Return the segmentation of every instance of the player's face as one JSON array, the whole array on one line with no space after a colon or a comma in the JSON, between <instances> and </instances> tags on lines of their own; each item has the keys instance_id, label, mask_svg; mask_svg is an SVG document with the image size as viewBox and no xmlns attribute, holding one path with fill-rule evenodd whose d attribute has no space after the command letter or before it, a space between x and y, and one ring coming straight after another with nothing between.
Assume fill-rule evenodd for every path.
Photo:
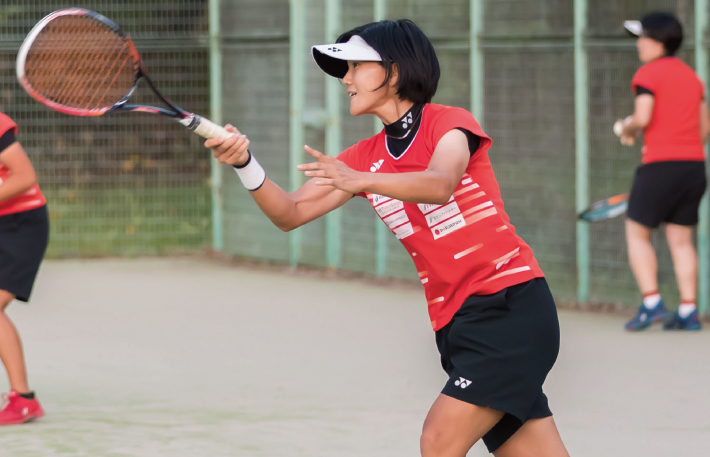
<instances>
[{"instance_id":1,"label":"player's face","mask_svg":"<svg viewBox=\"0 0 710 457\"><path fill-rule=\"evenodd\" d=\"M637 41L637 47L639 58L644 64L655 60L665 55L665 50L662 43L651 38L643 36L640 36Z\"/></svg>"},{"instance_id":2,"label":"player's face","mask_svg":"<svg viewBox=\"0 0 710 457\"><path fill-rule=\"evenodd\" d=\"M374 114L391 96L392 88L392 84L389 83L378 89L377 88L382 85L386 75L385 69L378 62L364 62L348 61L349 70L342 80L342 84L346 86L350 102L350 113L354 116L359 116L365 114Z\"/></svg>"}]
</instances>

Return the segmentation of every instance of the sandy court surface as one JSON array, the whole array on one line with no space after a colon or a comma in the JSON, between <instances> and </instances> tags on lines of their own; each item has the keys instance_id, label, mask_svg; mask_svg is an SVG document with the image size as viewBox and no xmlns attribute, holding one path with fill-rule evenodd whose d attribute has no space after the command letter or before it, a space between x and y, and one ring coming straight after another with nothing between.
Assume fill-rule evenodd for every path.
<instances>
[{"instance_id":1,"label":"sandy court surface","mask_svg":"<svg viewBox=\"0 0 710 457\"><path fill-rule=\"evenodd\" d=\"M128 260L54 261L44 263L31 305L12 304L8 312L23 335L32 384L48 414L35 424L0 428L0 457L104 456L170 457L221 456L286 456L309 457L416 456L422 420L444 382L421 291L379 287L357 282L250 269L193 259L142 259ZM624 334L622 318L562 311L562 351L545 387L559 427L572 456L607 456L644 457L710 454L710 330L694 334L665 333L656 328L641 334ZM468 455L488 455L479 444ZM0 388L8 389L3 375Z\"/></svg>"}]
</instances>

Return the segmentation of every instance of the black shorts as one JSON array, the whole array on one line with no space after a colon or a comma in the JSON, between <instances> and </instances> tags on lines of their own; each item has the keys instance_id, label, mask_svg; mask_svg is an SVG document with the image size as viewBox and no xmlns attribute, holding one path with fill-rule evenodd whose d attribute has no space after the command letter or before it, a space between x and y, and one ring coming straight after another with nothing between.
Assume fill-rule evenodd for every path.
<instances>
[{"instance_id":1,"label":"black shorts","mask_svg":"<svg viewBox=\"0 0 710 457\"><path fill-rule=\"evenodd\" d=\"M15 295L17 300L28 302L38 270L45 253L48 242L49 227L47 209L43 207L23 212L0 216L0 290L5 290Z\"/></svg>"},{"instance_id":2,"label":"black shorts","mask_svg":"<svg viewBox=\"0 0 710 457\"><path fill-rule=\"evenodd\" d=\"M495 294L483 296L470 296L455 315L450 323L436 332L436 340L441 356L442 366L450 377L441 393L468 403L503 411L506 415L482 438L489 451L493 452L512 436L528 419L548 417L552 415L542 386L548 373L556 361L559 350L559 324L555 304L545 279L537 278L527 282L507 288Z\"/></svg>"},{"instance_id":3,"label":"black shorts","mask_svg":"<svg viewBox=\"0 0 710 457\"><path fill-rule=\"evenodd\" d=\"M650 228L657 228L662 222L694 227L698 222L698 211L701 199L706 187L705 162L691 161L667 161L647 164L641 166L637 169L628 204L628 218Z\"/></svg>"}]
</instances>

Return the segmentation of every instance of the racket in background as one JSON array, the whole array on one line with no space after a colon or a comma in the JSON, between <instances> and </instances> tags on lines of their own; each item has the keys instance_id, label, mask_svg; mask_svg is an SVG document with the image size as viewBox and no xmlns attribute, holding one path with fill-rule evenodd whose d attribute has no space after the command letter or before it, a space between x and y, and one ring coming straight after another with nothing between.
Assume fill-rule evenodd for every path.
<instances>
[{"instance_id":1,"label":"racket in background","mask_svg":"<svg viewBox=\"0 0 710 457\"><path fill-rule=\"evenodd\" d=\"M19 51L16 64L17 77L24 90L36 100L52 109L63 113L80 116L98 116L117 111L135 111L164 115L172 118L204 138L226 137L230 135L224 128L202 117L186 111L173 103L156 89L146 72L145 66L132 40L111 20L93 11L77 8L69 8L53 12L36 24L24 41ZM158 98L166 105L167 109L151 106L127 104L141 80L145 81Z\"/></svg>"},{"instance_id":2,"label":"racket in background","mask_svg":"<svg viewBox=\"0 0 710 457\"><path fill-rule=\"evenodd\" d=\"M627 193L610 197L592 204L586 209L578 215L579 219L590 222L613 218L627 212L629 194Z\"/></svg>"}]
</instances>

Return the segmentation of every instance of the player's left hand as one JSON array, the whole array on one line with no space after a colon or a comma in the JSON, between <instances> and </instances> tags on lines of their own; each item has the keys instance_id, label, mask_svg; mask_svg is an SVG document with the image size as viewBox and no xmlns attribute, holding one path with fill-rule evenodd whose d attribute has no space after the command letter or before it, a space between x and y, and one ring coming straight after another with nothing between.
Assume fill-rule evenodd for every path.
<instances>
[{"instance_id":1,"label":"player's left hand","mask_svg":"<svg viewBox=\"0 0 710 457\"><path fill-rule=\"evenodd\" d=\"M305 151L318 161L307 164L298 165L297 169L304 172L305 176L316 178L315 184L321 186L331 186L346 192L355 194L363 191L365 184L361 173L354 170L332 156L326 155L308 146L304 146Z\"/></svg>"}]
</instances>

